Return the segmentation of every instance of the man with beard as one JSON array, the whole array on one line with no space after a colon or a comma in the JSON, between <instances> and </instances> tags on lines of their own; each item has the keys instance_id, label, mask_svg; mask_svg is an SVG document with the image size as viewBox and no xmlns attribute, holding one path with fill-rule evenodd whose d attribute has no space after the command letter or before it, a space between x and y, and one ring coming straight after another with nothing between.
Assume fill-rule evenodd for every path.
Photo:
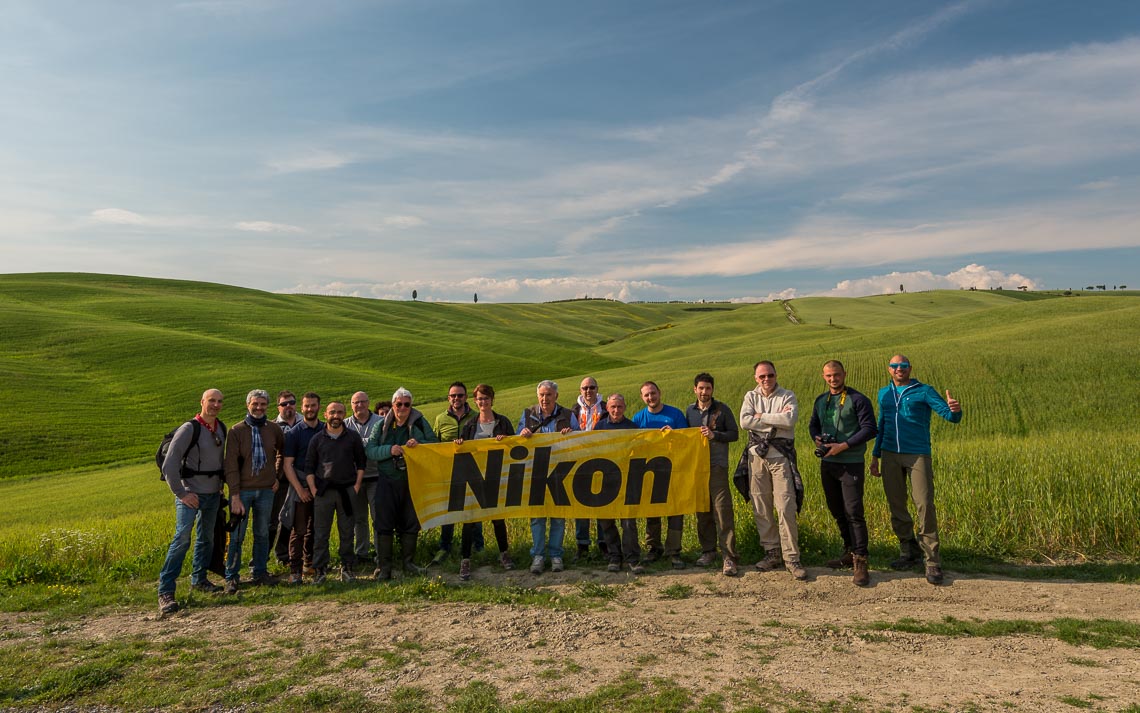
<instances>
[{"instance_id":1,"label":"man with beard","mask_svg":"<svg viewBox=\"0 0 1140 713\"><path fill-rule=\"evenodd\" d=\"M286 501L284 508L286 512L292 511L292 529L289 546L290 558L290 584L302 584L304 573L317 574L312 568L313 548L312 495L306 484L307 474L305 470L309 443L314 436L326 426L319 420L320 396L313 392L307 392L302 398L302 420L295 424L287 434L283 467L292 491Z\"/></svg>"},{"instance_id":2,"label":"man with beard","mask_svg":"<svg viewBox=\"0 0 1140 713\"><path fill-rule=\"evenodd\" d=\"M278 466L278 487L274 494L274 500L271 512L270 528L271 544L279 564L285 567L289 566L289 542L292 528L280 526L280 514L290 490L282 462ZM278 415L274 420L285 434L300 419L296 411L296 397L290 390L281 390L277 396Z\"/></svg>"},{"instance_id":3,"label":"man with beard","mask_svg":"<svg viewBox=\"0 0 1140 713\"><path fill-rule=\"evenodd\" d=\"M325 582L329 560L329 542L334 512L337 519L342 581L351 581L355 555L353 548L353 529L354 510L351 497L360 492L367 460L363 444L357 432L344 428L345 406L335 401L329 403L326 409L326 428L312 437L308 448L306 467L308 488L313 497L314 545L313 565L316 570L315 583Z\"/></svg>"},{"instance_id":4,"label":"man with beard","mask_svg":"<svg viewBox=\"0 0 1140 713\"><path fill-rule=\"evenodd\" d=\"M468 402L467 388L463 382L455 381L450 385L447 397L449 407L435 418L434 432L438 442L444 443L456 440L469 423L477 416L477 412L471 408ZM441 564L449 555L454 535L455 525L450 523L440 526L439 547L430 564L435 565ZM481 529L475 535L474 545L475 551L481 551L484 547L484 539Z\"/></svg>"},{"instance_id":5,"label":"man with beard","mask_svg":"<svg viewBox=\"0 0 1140 713\"><path fill-rule=\"evenodd\" d=\"M689 425L684 413L675 407L663 403L658 385L652 381L647 381L642 384L640 392L645 407L634 414L632 420L638 428L668 430L674 428L685 428ZM646 533L647 561L652 562L664 555L669 555L673 569L684 569L686 564L680 555L681 551L683 528L683 513L667 517L667 532L664 548L661 541L662 522L660 518L646 518Z\"/></svg>"},{"instance_id":6,"label":"man with beard","mask_svg":"<svg viewBox=\"0 0 1140 713\"><path fill-rule=\"evenodd\" d=\"M269 523L277 477L276 463L286 441L279 425L267 420L268 392L256 388L247 395L247 417L230 429L226 437L225 476L230 498L230 509L232 517L240 518L232 533L227 554L225 573L225 593L237 594L241 562L242 545L249 520L253 520L253 547L251 559L252 583L257 584L276 585L276 581L268 572L269 540Z\"/></svg>"},{"instance_id":7,"label":"man with beard","mask_svg":"<svg viewBox=\"0 0 1140 713\"><path fill-rule=\"evenodd\" d=\"M735 576L738 571L738 557L735 541L734 516L728 471L728 443L738 441L739 433L735 417L727 406L713 398L714 380L711 374L703 372L694 377L694 391L697 401L686 408L687 425L700 428L702 435L709 440L710 458L710 478L709 482L710 510L696 514L697 534L703 552L695 563L700 567L709 567L715 559L718 539L723 557L722 573L727 576Z\"/></svg>"}]
</instances>

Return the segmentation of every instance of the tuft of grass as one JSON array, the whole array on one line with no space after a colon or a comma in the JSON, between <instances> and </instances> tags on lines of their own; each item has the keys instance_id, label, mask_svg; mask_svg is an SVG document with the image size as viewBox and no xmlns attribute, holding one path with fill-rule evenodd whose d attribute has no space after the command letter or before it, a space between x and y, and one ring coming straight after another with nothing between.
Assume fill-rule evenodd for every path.
<instances>
[{"instance_id":1,"label":"tuft of grass","mask_svg":"<svg viewBox=\"0 0 1140 713\"><path fill-rule=\"evenodd\" d=\"M687 599L693 594L693 587L690 585L677 583L667 586L661 590L661 596L666 599L677 600Z\"/></svg>"},{"instance_id":2,"label":"tuft of grass","mask_svg":"<svg viewBox=\"0 0 1140 713\"><path fill-rule=\"evenodd\" d=\"M578 589L583 597L607 600L615 599L618 595L619 591L617 587L590 581L585 581L578 584Z\"/></svg>"},{"instance_id":3,"label":"tuft of grass","mask_svg":"<svg viewBox=\"0 0 1140 713\"><path fill-rule=\"evenodd\" d=\"M1140 649L1140 624L1127 621L1103 619L1088 620L1069 618L1059 618L1043 622L1020 620L960 620L950 615L937 622L923 622L908 618L901 619L896 622L872 622L866 626L871 630L887 630L947 636L989 637L1016 634L1030 634L1055 638L1075 646L1085 645L1100 649L1111 648Z\"/></svg>"}]
</instances>

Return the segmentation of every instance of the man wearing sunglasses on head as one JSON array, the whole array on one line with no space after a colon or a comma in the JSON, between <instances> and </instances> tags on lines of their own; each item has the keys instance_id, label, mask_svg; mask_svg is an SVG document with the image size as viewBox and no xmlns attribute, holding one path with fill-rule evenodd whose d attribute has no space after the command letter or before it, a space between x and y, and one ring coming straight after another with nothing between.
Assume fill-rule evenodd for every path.
<instances>
[{"instance_id":1,"label":"man wearing sunglasses on head","mask_svg":"<svg viewBox=\"0 0 1140 713\"><path fill-rule=\"evenodd\" d=\"M291 527L281 526L279 515L290 489L282 462L279 466L279 478L278 487L275 493L270 522L270 532L271 544L279 564L283 567L289 567L289 543L291 535ZM277 395L276 401L278 414L274 421L281 429L284 434L300 420L296 408L297 399L293 392L283 389Z\"/></svg>"},{"instance_id":2,"label":"man wearing sunglasses on head","mask_svg":"<svg viewBox=\"0 0 1140 713\"><path fill-rule=\"evenodd\" d=\"M879 412L878 433L873 450L870 471L873 476L882 478L884 490L891 514L892 529L900 541L901 557L890 564L893 569L904 570L920 565L926 555L926 579L932 586L943 583L934 499L933 471L931 461L930 420L932 411L951 423L959 423L963 416L960 403L947 392L945 400L934 388L911 377L911 362L905 355L897 354L891 357L888 368L892 382L878 392ZM909 479L918 522L918 537L916 541L913 520L908 511L906 486Z\"/></svg>"}]
</instances>

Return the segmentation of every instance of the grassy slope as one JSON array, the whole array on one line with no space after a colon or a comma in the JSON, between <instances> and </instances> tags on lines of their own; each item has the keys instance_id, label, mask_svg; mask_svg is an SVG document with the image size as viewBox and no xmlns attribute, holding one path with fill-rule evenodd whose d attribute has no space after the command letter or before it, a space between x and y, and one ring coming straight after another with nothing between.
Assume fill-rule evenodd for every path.
<instances>
[{"instance_id":1,"label":"grassy slope","mask_svg":"<svg viewBox=\"0 0 1140 713\"><path fill-rule=\"evenodd\" d=\"M716 374L718 394L735 410L744 391L752 387L751 364L762 357L776 361L782 384L797 392L805 409L820 390L819 364L834 356L847 363L852 385L871 395L886 380L885 362L892 352L902 349L916 362L916 377L953 392L964 403L968 417L957 427L934 420L940 508L950 550L999 555L1140 554L1139 513L1130 483L1140 468L1132 408L1140 396L1140 383L1124 375L1140 333L1140 299L1115 295L1027 301L989 292L921 293L849 300L805 299L791 303L802 325L791 325L779 303L710 310L687 305L634 305L597 301L534 305L446 305L271 294L216 285L91 275L0 276L0 330L7 338L1 359L0 402L8 405L0 420L0 477L19 478L86 465L144 460L166 428L192 412L203 385L217 385L230 395L224 417L231 422L242 416L241 399L249 387L313 389L332 397L363 387L377 395L406 384L423 404L454 379L492 382L500 392L497 409L513 416L533 398L533 384L541 378L561 378L567 403L582 373L595 373L604 391L623 390L635 403L637 386L648 377L660 382L668 402L685 405L696 370ZM809 548L830 546L832 527L821 502L814 458L801 457L809 490L804 517ZM870 488L868 515L878 542L891 541L879 488ZM155 480L148 507L162 510L168 500ZM12 482L4 486L5 499L26 491ZM35 409L34 429L21 416L28 404ZM443 407L437 396L423 409L431 416Z\"/></svg>"}]
</instances>

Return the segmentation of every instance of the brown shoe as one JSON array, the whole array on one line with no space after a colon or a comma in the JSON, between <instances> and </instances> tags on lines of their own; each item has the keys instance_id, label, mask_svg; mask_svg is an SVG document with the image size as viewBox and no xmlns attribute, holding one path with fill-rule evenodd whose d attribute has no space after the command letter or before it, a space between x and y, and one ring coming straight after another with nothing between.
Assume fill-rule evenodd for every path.
<instances>
[{"instance_id":1,"label":"brown shoe","mask_svg":"<svg viewBox=\"0 0 1140 713\"><path fill-rule=\"evenodd\" d=\"M702 567L702 568L709 567L715 561L716 553L714 552L703 552L695 562L695 566Z\"/></svg>"},{"instance_id":2,"label":"brown shoe","mask_svg":"<svg viewBox=\"0 0 1140 713\"><path fill-rule=\"evenodd\" d=\"M827 561L826 566L832 569L847 569L853 567L853 554L846 550L841 557Z\"/></svg>"},{"instance_id":3,"label":"brown shoe","mask_svg":"<svg viewBox=\"0 0 1140 713\"><path fill-rule=\"evenodd\" d=\"M772 571L783 566L782 552L778 549L774 549L766 552L765 557L754 564L755 569L761 572L767 572Z\"/></svg>"},{"instance_id":4,"label":"brown shoe","mask_svg":"<svg viewBox=\"0 0 1140 713\"><path fill-rule=\"evenodd\" d=\"M786 566L787 571L792 574L795 580L800 581L807 581L808 577L808 573L798 560L794 560L787 563Z\"/></svg>"},{"instance_id":5,"label":"brown shoe","mask_svg":"<svg viewBox=\"0 0 1140 713\"><path fill-rule=\"evenodd\" d=\"M858 555L853 555L853 570L854 568L853 582L856 586L865 587L870 584L870 579L868 565L868 560L866 556Z\"/></svg>"},{"instance_id":6,"label":"brown shoe","mask_svg":"<svg viewBox=\"0 0 1140 713\"><path fill-rule=\"evenodd\" d=\"M926 567L926 579L929 584L937 586L943 584L944 578L943 571L939 565L932 565L928 564Z\"/></svg>"},{"instance_id":7,"label":"brown shoe","mask_svg":"<svg viewBox=\"0 0 1140 713\"><path fill-rule=\"evenodd\" d=\"M723 565L722 572L724 576L736 576L738 573L738 569L736 563L730 558L726 557L723 561Z\"/></svg>"}]
</instances>

